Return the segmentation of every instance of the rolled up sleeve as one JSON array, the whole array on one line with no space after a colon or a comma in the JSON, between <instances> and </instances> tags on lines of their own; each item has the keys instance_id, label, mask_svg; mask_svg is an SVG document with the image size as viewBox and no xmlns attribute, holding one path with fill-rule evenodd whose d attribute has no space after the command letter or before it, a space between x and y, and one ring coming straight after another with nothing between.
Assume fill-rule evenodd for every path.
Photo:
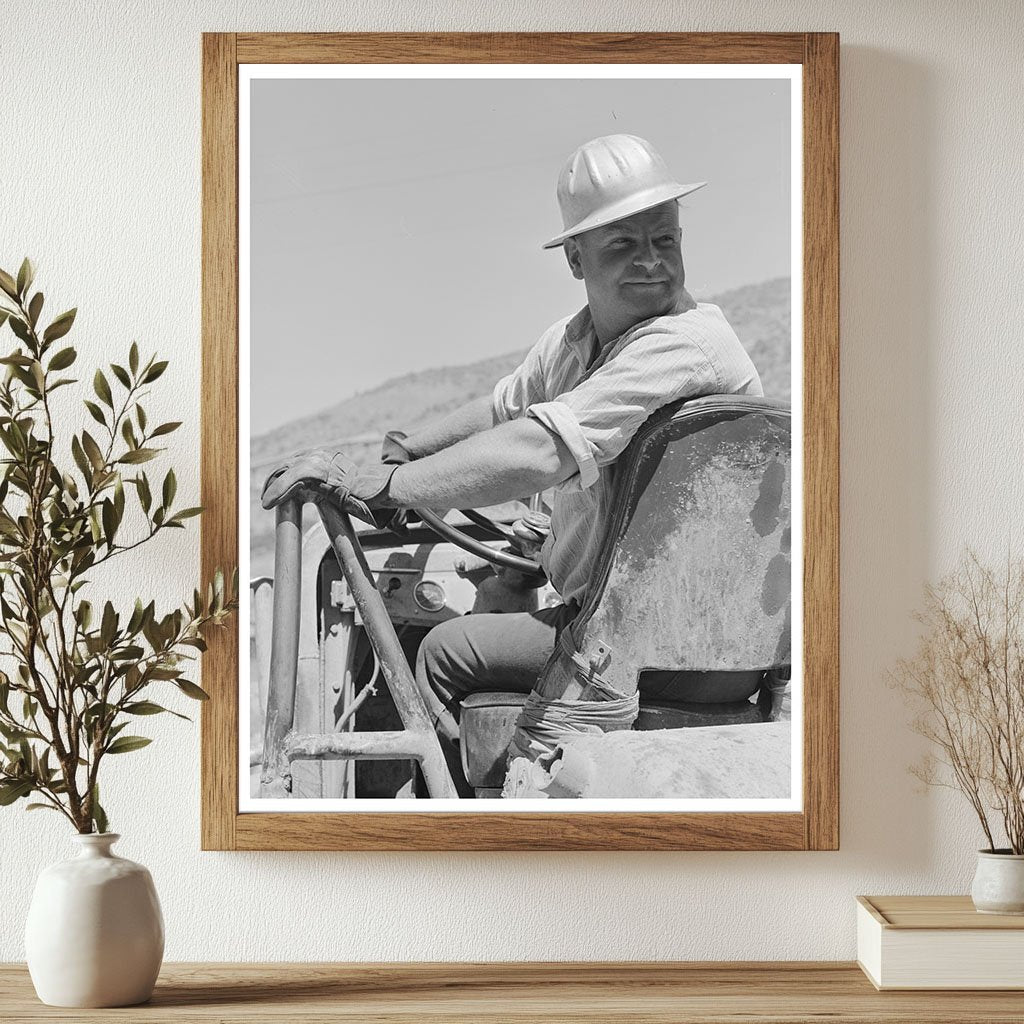
<instances>
[{"instance_id":1,"label":"rolled up sleeve","mask_svg":"<svg viewBox=\"0 0 1024 1024\"><path fill-rule=\"evenodd\" d=\"M710 393L719 389L714 368L697 340L689 340L677 333L652 331L638 336L575 387L549 401L531 405L526 412L559 436L572 454L579 468L578 476L571 477L562 486L584 489L598 480L598 468L615 461L647 418L660 407L676 399Z\"/></svg>"},{"instance_id":2,"label":"rolled up sleeve","mask_svg":"<svg viewBox=\"0 0 1024 1024\"><path fill-rule=\"evenodd\" d=\"M524 416L532 404L545 401L549 397L548 388L549 366L556 351L567 320L561 320L548 329L526 355L522 363L511 373L500 379L493 388L491 401L494 423L506 422Z\"/></svg>"},{"instance_id":3,"label":"rolled up sleeve","mask_svg":"<svg viewBox=\"0 0 1024 1024\"><path fill-rule=\"evenodd\" d=\"M578 467L578 473L564 482L569 488L585 489L597 481L599 475L594 450L572 408L559 399L551 402L539 403L530 406L527 411L527 415L537 420L562 440L573 457Z\"/></svg>"}]
</instances>

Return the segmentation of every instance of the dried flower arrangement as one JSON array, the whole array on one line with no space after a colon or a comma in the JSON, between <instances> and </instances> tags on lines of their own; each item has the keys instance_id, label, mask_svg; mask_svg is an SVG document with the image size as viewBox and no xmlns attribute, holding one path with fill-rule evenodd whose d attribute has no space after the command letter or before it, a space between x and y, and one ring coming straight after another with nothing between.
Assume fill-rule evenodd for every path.
<instances>
[{"instance_id":1,"label":"dried flower arrangement","mask_svg":"<svg viewBox=\"0 0 1024 1024\"><path fill-rule=\"evenodd\" d=\"M988 852L1024 853L1024 561L1008 558L1004 572L991 569L969 552L960 566L935 585L926 587L924 609L914 616L924 629L914 657L898 662L894 681L919 710L912 728L938 746L939 755L930 754L910 770L926 784L955 788L965 795L977 815L988 844ZM996 849L1001 832L1009 846Z\"/></svg>"}]
</instances>

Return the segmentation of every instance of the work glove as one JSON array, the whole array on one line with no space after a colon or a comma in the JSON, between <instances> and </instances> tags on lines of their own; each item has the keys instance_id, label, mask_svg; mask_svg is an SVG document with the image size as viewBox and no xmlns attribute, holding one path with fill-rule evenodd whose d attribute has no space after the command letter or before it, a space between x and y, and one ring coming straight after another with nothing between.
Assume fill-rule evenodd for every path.
<instances>
[{"instance_id":1,"label":"work glove","mask_svg":"<svg viewBox=\"0 0 1024 1024\"><path fill-rule=\"evenodd\" d=\"M401 431L394 430L386 433L383 440L381 454L381 463L392 465L403 465L413 460L413 456L404 443L407 439L407 435Z\"/></svg>"},{"instance_id":2,"label":"work glove","mask_svg":"<svg viewBox=\"0 0 1024 1024\"><path fill-rule=\"evenodd\" d=\"M331 501L376 528L379 524L371 509L380 507L392 475L397 467L393 465L378 465L361 468L343 453L325 449L314 449L294 456L275 469L267 478L261 496L261 504L266 510L272 508L281 502L301 495L314 502ZM386 519L390 509L381 518Z\"/></svg>"},{"instance_id":3,"label":"work glove","mask_svg":"<svg viewBox=\"0 0 1024 1024\"><path fill-rule=\"evenodd\" d=\"M384 437L381 452L381 464L395 466L403 465L413 460L413 456L404 444L407 436L403 431L393 430L387 432ZM409 512L405 509L396 509L386 524L387 528L399 535L407 535L409 527Z\"/></svg>"}]
</instances>

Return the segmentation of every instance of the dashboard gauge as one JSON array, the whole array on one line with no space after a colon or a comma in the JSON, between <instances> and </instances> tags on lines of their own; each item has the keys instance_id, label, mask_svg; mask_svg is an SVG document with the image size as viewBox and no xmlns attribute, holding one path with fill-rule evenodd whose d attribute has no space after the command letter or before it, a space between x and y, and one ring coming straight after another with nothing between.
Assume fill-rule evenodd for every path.
<instances>
[{"instance_id":1,"label":"dashboard gauge","mask_svg":"<svg viewBox=\"0 0 1024 1024\"><path fill-rule=\"evenodd\" d=\"M430 580L425 580L416 584L413 593L414 599L419 607L428 612L437 612L444 608L446 601L446 596L444 588L441 584Z\"/></svg>"}]
</instances>

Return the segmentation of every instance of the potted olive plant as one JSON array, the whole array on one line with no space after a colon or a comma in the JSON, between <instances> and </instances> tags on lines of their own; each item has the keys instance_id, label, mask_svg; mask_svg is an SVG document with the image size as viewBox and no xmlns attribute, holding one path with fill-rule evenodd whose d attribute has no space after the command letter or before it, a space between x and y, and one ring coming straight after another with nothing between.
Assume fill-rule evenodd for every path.
<instances>
[{"instance_id":1,"label":"potted olive plant","mask_svg":"<svg viewBox=\"0 0 1024 1024\"><path fill-rule=\"evenodd\" d=\"M44 870L37 885L26 930L26 953L37 992L45 1003L76 1006L126 1005L148 999L159 971L163 948L162 918L147 869L112 855L113 835L101 799L101 769L108 759L137 751L153 741L132 727L162 713L185 717L164 703L171 690L202 701L207 694L188 676L204 646L204 629L224 623L235 606L236 581L226 588L222 573L180 607L162 612L142 596L125 610L95 594L91 578L113 562L127 566L132 552L167 530L182 529L201 509L177 506L174 470L150 476L163 439L181 425L176 422L151 423L142 402L168 363L143 356L133 342L124 363L82 374L76 350L66 340L76 318L74 308L42 325L43 293L33 290L33 266L26 259L15 277L0 270L0 323L13 331L13 347L2 346L0 392L0 803L59 813L69 821L82 848L78 857ZM82 404L90 425L76 429L68 419L64 388L88 389Z\"/></svg>"},{"instance_id":2,"label":"potted olive plant","mask_svg":"<svg viewBox=\"0 0 1024 1024\"><path fill-rule=\"evenodd\" d=\"M913 728L935 744L937 751L911 770L925 783L953 787L965 796L976 813L987 845L981 850L971 896L980 912L1024 914L1024 561L1008 559L1005 571L994 571L969 552L961 565L935 586L927 586L924 608L916 617L923 629L915 657L899 662L895 680L919 710Z\"/></svg>"}]
</instances>

